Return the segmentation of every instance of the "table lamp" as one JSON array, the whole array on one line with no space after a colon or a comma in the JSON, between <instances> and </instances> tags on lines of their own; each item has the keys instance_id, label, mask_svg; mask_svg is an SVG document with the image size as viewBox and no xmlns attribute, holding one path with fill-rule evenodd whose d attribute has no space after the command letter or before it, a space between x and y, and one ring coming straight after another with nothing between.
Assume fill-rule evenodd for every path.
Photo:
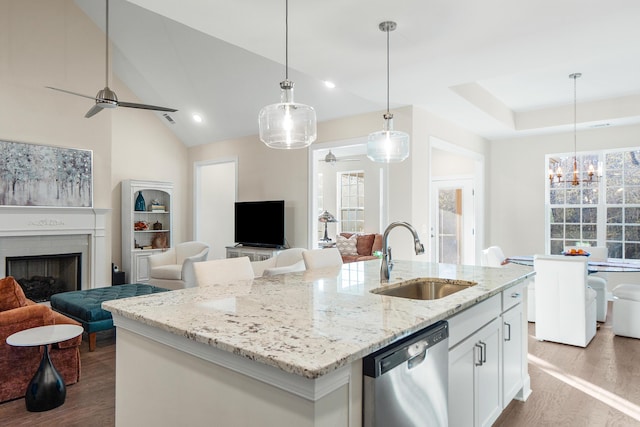
<instances>
[{"instance_id":1,"label":"table lamp","mask_svg":"<svg viewBox=\"0 0 640 427\"><path fill-rule=\"evenodd\" d=\"M320 215L318 218L319 222L321 222L325 224L324 235L322 241L327 242L331 241L332 240L328 237L327 228L327 224L330 223L334 223L339 221L330 213L326 210L324 210Z\"/></svg>"}]
</instances>

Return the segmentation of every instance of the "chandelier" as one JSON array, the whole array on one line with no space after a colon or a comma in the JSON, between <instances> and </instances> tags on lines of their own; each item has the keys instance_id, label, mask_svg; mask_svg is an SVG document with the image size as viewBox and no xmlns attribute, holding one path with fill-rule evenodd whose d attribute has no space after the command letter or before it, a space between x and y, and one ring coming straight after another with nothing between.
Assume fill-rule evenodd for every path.
<instances>
[{"instance_id":1,"label":"chandelier","mask_svg":"<svg viewBox=\"0 0 640 427\"><path fill-rule=\"evenodd\" d=\"M555 183L562 183L569 182L572 186L577 186L583 183L597 183L602 174L600 166L597 161L597 169L591 161L587 167L586 176L585 178L581 178L581 173L578 167L577 144L577 86L576 81L583 75L580 73L571 73L568 78L573 79L574 85L574 128L573 126L574 143L573 171L571 177L565 177L559 160L555 162L557 166L554 172L551 166L548 172L548 176L551 186Z\"/></svg>"}]
</instances>

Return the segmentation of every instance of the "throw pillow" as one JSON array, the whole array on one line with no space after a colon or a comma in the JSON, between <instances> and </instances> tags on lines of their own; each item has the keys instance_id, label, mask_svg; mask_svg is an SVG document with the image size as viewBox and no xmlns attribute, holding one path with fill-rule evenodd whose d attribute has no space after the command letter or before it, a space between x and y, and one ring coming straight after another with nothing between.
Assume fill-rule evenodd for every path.
<instances>
[{"instance_id":1,"label":"throw pillow","mask_svg":"<svg viewBox=\"0 0 640 427\"><path fill-rule=\"evenodd\" d=\"M368 256L372 255L372 247L374 242L375 236L374 234L363 234L358 236L357 243L357 251L359 255Z\"/></svg>"},{"instance_id":2,"label":"throw pillow","mask_svg":"<svg viewBox=\"0 0 640 427\"><path fill-rule=\"evenodd\" d=\"M353 234L351 237L347 238L341 235L336 235L336 245L341 255L346 256L358 256L357 247L357 235Z\"/></svg>"},{"instance_id":3,"label":"throw pillow","mask_svg":"<svg viewBox=\"0 0 640 427\"><path fill-rule=\"evenodd\" d=\"M0 279L0 311L4 311L24 306L26 305L26 298L22 289L16 280L13 277L10 276Z\"/></svg>"}]
</instances>

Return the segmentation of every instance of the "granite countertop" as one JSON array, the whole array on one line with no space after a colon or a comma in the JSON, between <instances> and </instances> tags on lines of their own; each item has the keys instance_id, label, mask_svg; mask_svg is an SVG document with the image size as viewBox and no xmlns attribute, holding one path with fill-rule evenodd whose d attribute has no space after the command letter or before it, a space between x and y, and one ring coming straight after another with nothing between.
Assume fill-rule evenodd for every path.
<instances>
[{"instance_id":1,"label":"granite countertop","mask_svg":"<svg viewBox=\"0 0 640 427\"><path fill-rule=\"evenodd\" d=\"M103 308L113 313L210 346L308 378L317 378L361 358L394 341L465 309L533 275L533 268L511 264L498 268L406 261L395 261L388 287L402 280L420 277L435 277L476 281L477 285L438 300L420 301L375 294L369 291L381 286L379 279L380 260L344 264L341 268L326 269L259 278L228 285L214 285L104 302Z\"/></svg>"}]
</instances>

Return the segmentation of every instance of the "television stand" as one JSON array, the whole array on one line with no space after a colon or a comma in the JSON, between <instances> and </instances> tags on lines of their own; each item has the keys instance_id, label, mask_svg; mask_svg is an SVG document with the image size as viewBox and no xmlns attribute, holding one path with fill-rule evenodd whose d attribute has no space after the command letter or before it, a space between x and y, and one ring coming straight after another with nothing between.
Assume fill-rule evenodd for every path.
<instances>
[{"instance_id":1,"label":"television stand","mask_svg":"<svg viewBox=\"0 0 640 427\"><path fill-rule=\"evenodd\" d=\"M249 257L250 261L259 261L271 258L277 254L282 251L282 248L270 247L262 247L244 246L226 246L226 258L233 258L246 256Z\"/></svg>"}]
</instances>

